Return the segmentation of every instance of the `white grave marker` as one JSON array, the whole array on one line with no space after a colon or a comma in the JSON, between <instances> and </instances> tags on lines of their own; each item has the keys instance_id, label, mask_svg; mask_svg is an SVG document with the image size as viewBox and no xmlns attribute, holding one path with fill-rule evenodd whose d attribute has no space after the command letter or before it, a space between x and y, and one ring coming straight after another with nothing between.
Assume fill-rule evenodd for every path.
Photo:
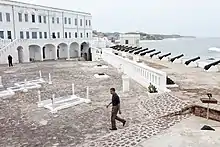
<instances>
[{"instance_id":1,"label":"white grave marker","mask_svg":"<svg viewBox=\"0 0 220 147\"><path fill-rule=\"evenodd\" d=\"M75 91L74 84L72 84L72 95L75 95Z\"/></svg>"},{"instance_id":2,"label":"white grave marker","mask_svg":"<svg viewBox=\"0 0 220 147\"><path fill-rule=\"evenodd\" d=\"M24 93L28 92L27 85L27 79L25 79L24 82L24 87L23 91Z\"/></svg>"},{"instance_id":3,"label":"white grave marker","mask_svg":"<svg viewBox=\"0 0 220 147\"><path fill-rule=\"evenodd\" d=\"M2 77L0 75L0 88L4 87L3 86L2 81Z\"/></svg>"},{"instance_id":4,"label":"white grave marker","mask_svg":"<svg viewBox=\"0 0 220 147\"><path fill-rule=\"evenodd\" d=\"M51 86L52 82L51 75L49 72L49 80L48 84L50 84Z\"/></svg>"}]
</instances>

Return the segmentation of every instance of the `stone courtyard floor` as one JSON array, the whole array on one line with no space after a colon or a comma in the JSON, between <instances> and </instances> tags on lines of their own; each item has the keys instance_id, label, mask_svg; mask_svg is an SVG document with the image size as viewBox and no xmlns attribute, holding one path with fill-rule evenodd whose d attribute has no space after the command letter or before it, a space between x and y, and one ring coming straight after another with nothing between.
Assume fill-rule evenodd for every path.
<instances>
[{"instance_id":1,"label":"stone courtyard floor","mask_svg":"<svg viewBox=\"0 0 220 147\"><path fill-rule=\"evenodd\" d=\"M122 93L122 81L121 76L115 68L111 67L107 69L94 69L98 62L70 61L50 61L46 62L23 64L18 64L11 68L0 66L0 74L3 79L3 84L6 88L12 86L16 82L24 81L24 79L31 80L39 77L38 73L41 69L44 80L48 80L48 74L51 73L53 85L48 85L47 83L41 84L42 99L50 99L54 93L57 96L71 95L71 84L75 83L75 93L81 97L86 97L86 86L90 86L90 92L91 104L82 104L59 111L56 115L51 113L46 109L37 107L37 89L31 90L26 93L18 92L10 98L0 99L0 146L5 147L67 147L71 146L86 147L92 146L101 147L113 147L122 146L127 147L134 146L147 139L174 125L183 119L188 118L191 114L181 115L177 115L167 116L168 114L180 111L188 105L188 104L166 93L161 95L148 96L147 90L132 80L130 80L130 92L126 93ZM106 106L111 100L111 96L108 91L111 87L115 87L121 99L122 116L127 120L125 127L118 123L118 130L113 132L109 131L110 123L110 118L111 108L107 109ZM94 77L94 74L103 72L111 76L107 79L98 79Z\"/></svg>"}]
</instances>

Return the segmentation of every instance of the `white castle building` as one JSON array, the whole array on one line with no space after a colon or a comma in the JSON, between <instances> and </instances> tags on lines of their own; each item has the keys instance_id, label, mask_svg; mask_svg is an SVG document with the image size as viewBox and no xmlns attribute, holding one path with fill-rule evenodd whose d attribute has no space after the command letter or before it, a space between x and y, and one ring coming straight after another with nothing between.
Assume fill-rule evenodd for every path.
<instances>
[{"instance_id":1,"label":"white castle building","mask_svg":"<svg viewBox=\"0 0 220 147\"><path fill-rule=\"evenodd\" d=\"M65 59L76 58L83 58L86 60L91 60L91 51L90 46L92 39L92 26L91 22L92 18L91 14L89 13L67 10L60 9L25 3L12 1L8 0L0 0L0 64L8 64L7 58L10 54L13 58L13 63L20 63L34 61L55 60L63 58Z\"/></svg>"}]
</instances>

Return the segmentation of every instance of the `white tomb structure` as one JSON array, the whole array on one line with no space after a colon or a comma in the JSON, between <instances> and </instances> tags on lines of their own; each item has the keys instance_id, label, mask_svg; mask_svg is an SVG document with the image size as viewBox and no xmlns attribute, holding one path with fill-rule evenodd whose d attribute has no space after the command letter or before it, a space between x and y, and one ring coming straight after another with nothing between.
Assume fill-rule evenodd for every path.
<instances>
[{"instance_id":1,"label":"white tomb structure","mask_svg":"<svg viewBox=\"0 0 220 147\"><path fill-rule=\"evenodd\" d=\"M99 74L95 74L94 76L97 78L109 78L109 76L107 74L103 73Z\"/></svg>"},{"instance_id":2,"label":"white tomb structure","mask_svg":"<svg viewBox=\"0 0 220 147\"><path fill-rule=\"evenodd\" d=\"M129 46L138 47L140 46L139 41L140 43L140 34L138 33L127 33L125 34L120 34L120 44L123 45Z\"/></svg>"},{"instance_id":3,"label":"white tomb structure","mask_svg":"<svg viewBox=\"0 0 220 147\"><path fill-rule=\"evenodd\" d=\"M41 97L41 93L42 92L38 91L38 107L43 107L50 110L51 113L56 113L60 110L61 110L77 105L84 103L91 103L91 100L89 98L89 87L86 88L86 98L81 98L75 95L74 84L72 84L72 95L67 96L59 97L56 98L54 94L52 95L51 99L44 100L42 101Z\"/></svg>"},{"instance_id":4,"label":"white tomb structure","mask_svg":"<svg viewBox=\"0 0 220 147\"><path fill-rule=\"evenodd\" d=\"M0 91L0 98L5 98L13 96L15 93L11 90L10 89L6 90Z\"/></svg>"}]
</instances>

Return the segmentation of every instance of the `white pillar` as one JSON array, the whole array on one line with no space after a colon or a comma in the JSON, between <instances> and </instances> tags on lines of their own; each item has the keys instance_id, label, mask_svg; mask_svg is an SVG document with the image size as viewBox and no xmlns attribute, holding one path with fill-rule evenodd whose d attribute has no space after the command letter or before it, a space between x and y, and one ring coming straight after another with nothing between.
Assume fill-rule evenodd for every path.
<instances>
[{"instance_id":1,"label":"white pillar","mask_svg":"<svg viewBox=\"0 0 220 147\"><path fill-rule=\"evenodd\" d=\"M41 101L41 93L39 89L38 94L38 100L40 104Z\"/></svg>"},{"instance_id":2,"label":"white pillar","mask_svg":"<svg viewBox=\"0 0 220 147\"><path fill-rule=\"evenodd\" d=\"M87 86L87 88L86 92L87 90L86 94L86 98L89 99L89 86Z\"/></svg>"},{"instance_id":3,"label":"white pillar","mask_svg":"<svg viewBox=\"0 0 220 147\"><path fill-rule=\"evenodd\" d=\"M26 92L24 93L28 92L26 85L27 87L27 80L25 78L24 83L24 87L23 92Z\"/></svg>"},{"instance_id":4,"label":"white pillar","mask_svg":"<svg viewBox=\"0 0 220 147\"><path fill-rule=\"evenodd\" d=\"M75 95L75 88L73 82L72 85L72 95Z\"/></svg>"},{"instance_id":5,"label":"white pillar","mask_svg":"<svg viewBox=\"0 0 220 147\"><path fill-rule=\"evenodd\" d=\"M70 59L70 48L68 48L67 51L67 59Z\"/></svg>"},{"instance_id":6,"label":"white pillar","mask_svg":"<svg viewBox=\"0 0 220 147\"><path fill-rule=\"evenodd\" d=\"M57 56L57 48L55 47L54 51L55 49L54 56L55 56L54 59L57 60L58 59Z\"/></svg>"},{"instance_id":7,"label":"white pillar","mask_svg":"<svg viewBox=\"0 0 220 147\"><path fill-rule=\"evenodd\" d=\"M42 79L42 73L40 69L39 74L40 79Z\"/></svg>"},{"instance_id":8,"label":"white pillar","mask_svg":"<svg viewBox=\"0 0 220 147\"><path fill-rule=\"evenodd\" d=\"M40 61L41 61L45 60L43 58L43 48L40 48Z\"/></svg>"},{"instance_id":9,"label":"white pillar","mask_svg":"<svg viewBox=\"0 0 220 147\"><path fill-rule=\"evenodd\" d=\"M52 105L54 104L55 94L52 94L52 99L51 97Z\"/></svg>"},{"instance_id":10,"label":"white pillar","mask_svg":"<svg viewBox=\"0 0 220 147\"><path fill-rule=\"evenodd\" d=\"M52 82L51 75L49 72L49 79L48 84L50 84L51 86Z\"/></svg>"},{"instance_id":11,"label":"white pillar","mask_svg":"<svg viewBox=\"0 0 220 147\"><path fill-rule=\"evenodd\" d=\"M130 87L129 82L129 77L126 75L122 75L123 87L123 92L127 92L131 89L128 88Z\"/></svg>"},{"instance_id":12,"label":"white pillar","mask_svg":"<svg viewBox=\"0 0 220 147\"><path fill-rule=\"evenodd\" d=\"M4 87L3 86L2 81L2 77L0 75L0 88Z\"/></svg>"}]
</instances>

